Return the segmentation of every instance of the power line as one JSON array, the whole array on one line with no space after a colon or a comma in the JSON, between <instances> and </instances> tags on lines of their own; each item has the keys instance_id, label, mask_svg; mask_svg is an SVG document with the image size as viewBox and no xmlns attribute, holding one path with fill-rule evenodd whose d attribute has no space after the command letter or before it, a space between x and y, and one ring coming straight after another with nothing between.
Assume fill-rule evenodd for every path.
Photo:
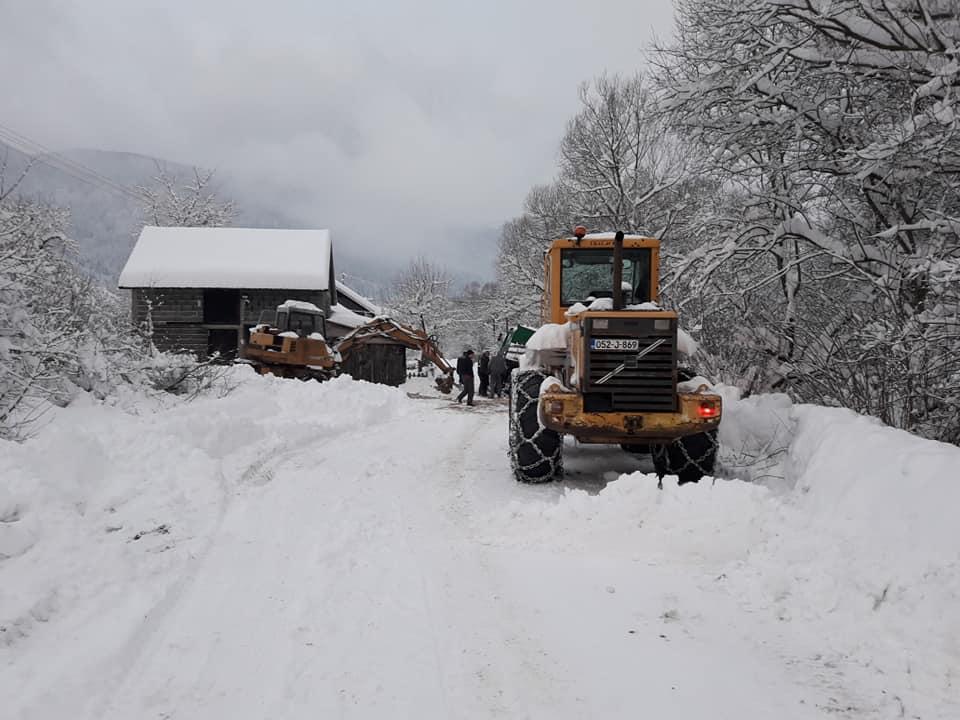
<instances>
[{"instance_id":1,"label":"power line","mask_svg":"<svg viewBox=\"0 0 960 720\"><path fill-rule=\"evenodd\" d=\"M116 190L125 194L136 195L136 193L93 169L53 151L28 137L0 123L0 137L33 157L38 161L66 172L79 179L86 180Z\"/></svg>"},{"instance_id":2,"label":"power line","mask_svg":"<svg viewBox=\"0 0 960 720\"><path fill-rule=\"evenodd\" d=\"M127 187L89 167L79 162L66 157L45 147L39 143L5 125L0 124L0 140L30 157L35 161L60 171L82 182L123 195L127 197L141 201L149 199L146 193Z\"/></svg>"},{"instance_id":3,"label":"power line","mask_svg":"<svg viewBox=\"0 0 960 720\"><path fill-rule=\"evenodd\" d=\"M16 149L26 154L34 161L60 171L82 182L138 200L145 200L144 195L120 184L90 168L79 163L24 139L17 135L13 135L4 127L0 125L0 139Z\"/></svg>"}]
</instances>

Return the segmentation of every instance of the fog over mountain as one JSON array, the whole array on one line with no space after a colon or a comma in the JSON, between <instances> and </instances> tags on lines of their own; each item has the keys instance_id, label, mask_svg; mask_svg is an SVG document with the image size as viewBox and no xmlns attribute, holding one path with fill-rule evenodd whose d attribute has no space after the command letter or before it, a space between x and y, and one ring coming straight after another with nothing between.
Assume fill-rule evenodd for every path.
<instances>
[{"instance_id":1,"label":"fog over mountain","mask_svg":"<svg viewBox=\"0 0 960 720\"><path fill-rule=\"evenodd\" d=\"M25 197L37 198L70 211L70 235L77 242L80 264L108 287L113 287L143 224L142 207L137 199L112 188L108 184L76 177L79 173L68 172L39 156L31 165L29 156L0 142L0 158L6 158L5 182L9 185L28 169L16 192ZM188 177L195 171L191 166L132 153L85 149L72 149L57 154L127 188L152 185L161 168L174 177ZM386 290L387 280L399 271L400 265L395 258L384 258L352 245L347 234L339 235L333 226L337 270L347 282L361 291L374 296L381 295ZM215 181L218 197L235 201L238 213L233 225L251 227L316 227L303 219L277 209L267 198L258 197L257 190L226 174L217 174ZM483 277L483 273L460 273L460 278L467 280Z\"/></svg>"}]
</instances>

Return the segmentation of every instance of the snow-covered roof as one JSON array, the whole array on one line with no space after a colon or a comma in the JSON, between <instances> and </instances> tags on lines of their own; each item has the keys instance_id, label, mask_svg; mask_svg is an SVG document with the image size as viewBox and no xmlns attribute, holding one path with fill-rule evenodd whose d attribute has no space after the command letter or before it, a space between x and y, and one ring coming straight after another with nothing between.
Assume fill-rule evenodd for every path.
<instances>
[{"instance_id":1,"label":"snow-covered roof","mask_svg":"<svg viewBox=\"0 0 960 720\"><path fill-rule=\"evenodd\" d=\"M329 322L348 328L356 328L366 324L371 321L371 318L359 314L339 304L331 306L330 313L327 319Z\"/></svg>"},{"instance_id":2,"label":"snow-covered roof","mask_svg":"<svg viewBox=\"0 0 960 720\"><path fill-rule=\"evenodd\" d=\"M338 280L336 283L337 292L360 306L375 316L382 314L382 309L367 298L357 292Z\"/></svg>"},{"instance_id":3,"label":"snow-covered roof","mask_svg":"<svg viewBox=\"0 0 960 720\"><path fill-rule=\"evenodd\" d=\"M168 287L294 289L328 290L331 278L332 246L329 231L324 229L275 229L168 227L147 226L143 229L119 279L120 288Z\"/></svg>"}]
</instances>

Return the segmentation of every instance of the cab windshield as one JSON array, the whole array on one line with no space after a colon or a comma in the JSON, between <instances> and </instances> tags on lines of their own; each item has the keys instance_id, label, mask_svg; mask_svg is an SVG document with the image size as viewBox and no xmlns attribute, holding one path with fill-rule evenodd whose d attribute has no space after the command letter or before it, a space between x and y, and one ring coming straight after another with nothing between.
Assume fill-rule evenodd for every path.
<instances>
[{"instance_id":1,"label":"cab windshield","mask_svg":"<svg viewBox=\"0 0 960 720\"><path fill-rule=\"evenodd\" d=\"M285 309L277 313L277 324L281 330L295 332L301 336L306 336L316 332L323 332L323 317L319 315L294 310L292 311Z\"/></svg>"},{"instance_id":2,"label":"cab windshield","mask_svg":"<svg viewBox=\"0 0 960 720\"><path fill-rule=\"evenodd\" d=\"M610 298L613 294L613 248L573 248L561 250L561 304L566 307L578 302L586 304L597 298ZM623 298L625 305L650 301L650 248L623 248Z\"/></svg>"}]
</instances>

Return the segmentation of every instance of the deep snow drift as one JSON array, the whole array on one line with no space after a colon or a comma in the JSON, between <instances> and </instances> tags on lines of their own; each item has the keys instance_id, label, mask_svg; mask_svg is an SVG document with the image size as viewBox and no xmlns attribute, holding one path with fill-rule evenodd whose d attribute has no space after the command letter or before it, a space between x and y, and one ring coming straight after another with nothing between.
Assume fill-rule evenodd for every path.
<instances>
[{"instance_id":1,"label":"deep snow drift","mask_svg":"<svg viewBox=\"0 0 960 720\"><path fill-rule=\"evenodd\" d=\"M510 478L503 404L485 403L470 412L443 399L410 399L404 391L342 379L318 385L256 377L238 370L239 386L227 396L180 404L131 399L120 408L91 404L59 410L37 437L21 445L0 444L0 688L4 718L273 717L515 717L960 718L960 549L954 516L960 504L960 449L915 438L846 411L793 405L781 395L726 401L722 434L723 475L745 478L658 489L642 464L614 449L567 447L569 478L546 486L519 486Z\"/></svg>"}]
</instances>

